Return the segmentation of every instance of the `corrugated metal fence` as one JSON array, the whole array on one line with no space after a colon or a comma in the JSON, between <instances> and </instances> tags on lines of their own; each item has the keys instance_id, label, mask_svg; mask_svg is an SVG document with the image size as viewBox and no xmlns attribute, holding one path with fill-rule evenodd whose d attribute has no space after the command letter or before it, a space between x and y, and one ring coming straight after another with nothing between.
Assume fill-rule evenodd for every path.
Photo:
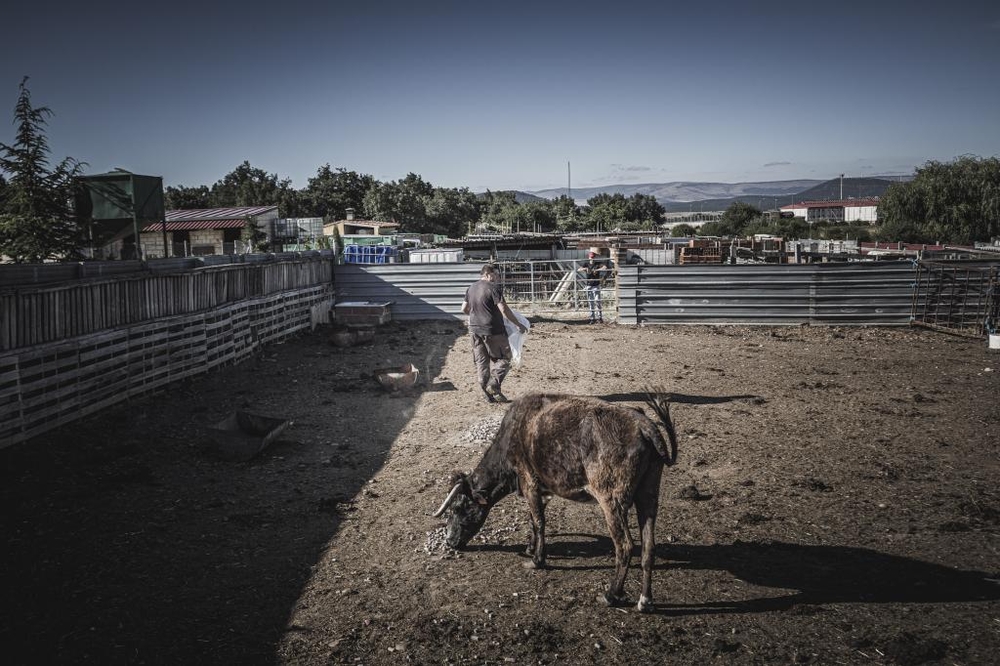
<instances>
[{"instance_id":1,"label":"corrugated metal fence","mask_svg":"<svg viewBox=\"0 0 1000 666\"><path fill-rule=\"evenodd\" d=\"M907 325L911 321L916 267L910 262L884 263L777 265L620 266L618 277L618 322L625 324ZM480 264L383 265L379 266L337 266L336 271L337 301L393 302L392 315L396 320L453 318L460 317L460 306L466 288L478 278ZM517 301L508 298L515 309L531 310L532 304L519 293ZM581 315L577 307L564 310L566 319L578 319Z\"/></svg>"},{"instance_id":2,"label":"corrugated metal fence","mask_svg":"<svg viewBox=\"0 0 1000 666\"><path fill-rule=\"evenodd\" d=\"M414 264L356 265L344 264L335 267L335 290L337 302L363 301L372 302L391 302L392 317L396 320L447 319L461 317L461 304L466 290L479 276L482 264L474 263L422 263Z\"/></svg>"},{"instance_id":3,"label":"corrugated metal fence","mask_svg":"<svg viewBox=\"0 0 1000 666\"><path fill-rule=\"evenodd\" d=\"M905 325L910 321L915 270L913 263L896 263L772 265L622 266L619 271L619 322L629 324L640 324Z\"/></svg>"}]
</instances>

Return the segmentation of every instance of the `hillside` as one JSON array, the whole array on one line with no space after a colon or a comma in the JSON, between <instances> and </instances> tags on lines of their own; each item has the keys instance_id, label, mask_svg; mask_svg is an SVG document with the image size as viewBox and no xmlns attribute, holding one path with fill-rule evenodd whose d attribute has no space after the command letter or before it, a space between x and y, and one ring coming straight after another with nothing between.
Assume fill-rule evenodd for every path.
<instances>
[{"instance_id":1,"label":"hillside","mask_svg":"<svg viewBox=\"0 0 1000 666\"><path fill-rule=\"evenodd\" d=\"M820 185L823 181L811 179L782 181L731 183L705 182L683 182L611 185L607 186L572 188L572 196L578 201L583 201L602 193L612 194L619 193L627 197L636 194L651 195L664 206L668 203L693 202L740 197L781 197L793 195L804 190ZM553 188L532 192L530 194L550 199L566 194L566 188Z\"/></svg>"},{"instance_id":2,"label":"hillside","mask_svg":"<svg viewBox=\"0 0 1000 666\"><path fill-rule=\"evenodd\" d=\"M545 201L547 199L535 194L517 190L496 190L493 194L499 194L505 192L509 192L513 194L517 203L521 204ZM476 195L480 198L485 197L485 192L481 192Z\"/></svg>"},{"instance_id":3,"label":"hillside","mask_svg":"<svg viewBox=\"0 0 1000 666\"><path fill-rule=\"evenodd\" d=\"M835 179L821 183L796 195L796 201L818 201L881 196L892 183L898 181L879 178L843 178L842 189L840 179Z\"/></svg>"},{"instance_id":4,"label":"hillside","mask_svg":"<svg viewBox=\"0 0 1000 666\"><path fill-rule=\"evenodd\" d=\"M883 178L843 178L836 178L826 181L804 179L784 181L736 183L703 183L689 182L573 188L572 193L575 200L582 205L587 199L602 193L612 194L619 193L627 197L636 194L647 194L655 197L668 213L724 210L736 202L743 202L764 210L802 201L836 200L842 198L859 198L881 196L894 181ZM551 199L566 193L566 188L557 188L522 194Z\"/></svg>"}]
</instances>

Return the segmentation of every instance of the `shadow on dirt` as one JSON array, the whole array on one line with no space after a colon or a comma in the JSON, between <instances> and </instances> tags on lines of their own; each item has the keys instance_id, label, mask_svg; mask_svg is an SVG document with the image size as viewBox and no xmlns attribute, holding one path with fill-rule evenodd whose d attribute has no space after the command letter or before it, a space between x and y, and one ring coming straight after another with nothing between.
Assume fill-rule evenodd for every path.
<instances>
[{"instance_id":1,"label":"shadow on dirt","mask_svg":"<svg viewBox=\"0 0 1000 666\"><path fill-rule=\"evenodd\" d=\"M678 545L658 546L658 567L668 579L671 569L703 569L726 570L738 579L754 585L798 591L784 596L735 602L707 602L697 605L660 605L657 610L673 614L687 614L729 612L758 612L783 609L802 604L855 603L939 603L1000 600L1000 584L991 581L997 574L957 570L944 566L856 547L799 545L780 542L738 542L708 546Z\"/></svg>"},{"instance_id":2,"label":"shadow on dirt","mask_svg":"<svg viewBox=\"0 0 1000 666\"><path fill-rule=\"evenodd\" d=\"M727 571L736 578L756 586L797 591L791 594L738 601L718 601L707 599L698 604L656 604L655 612L673 615L732 613L753 613L786 610L798 605L820 605L834 603L945 603L1000 600L1000 584L995 573L956 570L945 566L854 547L797 545L781 542L738 542L708 546L658 544L655 584L660 600L670 597L670 572L674 570L712 570ZM589 571L613 568L613 544L607 536L575 533L549 535L547 544L548 568L554 570ZM481 545L468 550L495 551L523 555L523 545ZM637 547L632 560L633 571L638 567Z\"/></svg>"},{"instance_id":3,"label":"shadow on dirt","mask_svg":"<svg viewBox=\"0 0 1000 666\"><path fill-rule=\"evenodd\" d=\"M708 396L692 395L669 392L662 394L672 403L695 405L720 404L737 401L745 401L762 402L765 400L759 396L749 394L745 395L723 396ZM609 402L644 402L647 396L646 392L633 392L631 393L619 393L594 396Z\"/></svg>"},{"instance_id":4,"label":"shadow on dirt","mask_svg":"<svg viewBox=\"0 0 1000 666\"><path fill-rule=\"evenodd\" d=\"M458 325L428 324L434 345L417 345L413 327L384 326L369 345L342 349L334 347L321 330L266 349L255 359L186 381L0 452L0 530L4 536L0 559L0 637L7 663L273 663L277 645L316 563L358 506L378 493L368 482L383 465L395 439L412 417L421 391L388 394L377 384L370 371L379 365L416 361L427 389L438 376L451 344L463 333ZM245 408L293 421L272 445L247 464L219 461L205 451L205 427L233 410Z\"/></svg>"}]
</instances>

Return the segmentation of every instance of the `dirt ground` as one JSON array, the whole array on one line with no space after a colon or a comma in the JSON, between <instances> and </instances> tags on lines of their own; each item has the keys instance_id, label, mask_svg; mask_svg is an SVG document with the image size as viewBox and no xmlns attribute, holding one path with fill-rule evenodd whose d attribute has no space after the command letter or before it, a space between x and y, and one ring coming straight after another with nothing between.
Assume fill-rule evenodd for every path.
<instances>
[{"instance_id":1,"label":"dirt ground","mask_svg":"<svg viewBox=\"0 0 1000 666\"><path fill-rule=\"evenodd\" d=\"M597 506L554 499L548 507L549 569L522 568L528 526L522 499L510 496L499 504L470 548L456 555L433 547L440 521L429 516L445 497L449 472L473 468L506 406L482 403L475 387L468 341L459 322L390 323L365 345L337 348L324 327L269 349L244 364L200 377L0 452L2 520L0 647L8 664L458 664L721 663L758 664L994 664L1000 651L1000 463L1000 356L983 342L920 330L860 328L624 327L537 321L527 339L523 363L504 384L510 398L538 390L582 393L638 405L643 386L659 386L671 393L681 455L662 482L653 614L606 607L597 600L613 571L611 544ZM277 441L249 463L219 461L208 448L205 428L240 407L293 420ZM422 383L412 393L388 394L373 381L372 369L408 362L422 369ZM639 579L633 567L626 590L634 602Z\"/></svg>"}]
</instances>

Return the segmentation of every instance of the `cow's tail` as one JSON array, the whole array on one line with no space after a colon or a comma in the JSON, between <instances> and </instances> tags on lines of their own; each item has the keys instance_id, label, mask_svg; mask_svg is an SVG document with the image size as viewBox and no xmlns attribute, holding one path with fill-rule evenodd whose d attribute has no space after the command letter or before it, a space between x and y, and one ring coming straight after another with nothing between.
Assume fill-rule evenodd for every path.
<instances>
[{"instance_id":1,"label":"cow's tail","mask_svg":"<svg viewBox=\"0 0 1000 666\"><path fill-rule=\"evenodd\" d=\"M655 413L668 437L669 443L669 450L666 449L662 436L657 435L651 439L659 454L668 466L675 464L677 457L677 439L675 429L670 416L668 394L661 391L648 390L645 402Z\"/></svg>"}]
</instances>

